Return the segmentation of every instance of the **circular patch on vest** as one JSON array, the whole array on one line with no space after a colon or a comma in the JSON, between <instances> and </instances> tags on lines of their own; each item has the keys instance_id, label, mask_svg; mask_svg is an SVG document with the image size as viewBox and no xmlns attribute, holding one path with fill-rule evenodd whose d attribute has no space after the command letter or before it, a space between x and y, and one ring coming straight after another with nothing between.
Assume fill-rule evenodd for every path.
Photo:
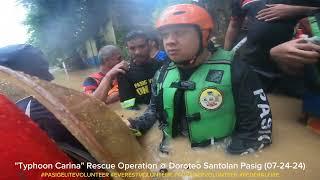
<instances>
[{"instance_id":1,"label":"circular patch on vest","mask_svg":"<svg viewBox=\"0 0 320 180\"><path fill-rule=\"evenodd\" d=\"M222 93L218 90L214 88L208 88L204 90L201 93L200 98L199 96L199 101L202 107L209 110L213 110L217 109L222 105L223 99Z\"/></svg>"}]
</instances>

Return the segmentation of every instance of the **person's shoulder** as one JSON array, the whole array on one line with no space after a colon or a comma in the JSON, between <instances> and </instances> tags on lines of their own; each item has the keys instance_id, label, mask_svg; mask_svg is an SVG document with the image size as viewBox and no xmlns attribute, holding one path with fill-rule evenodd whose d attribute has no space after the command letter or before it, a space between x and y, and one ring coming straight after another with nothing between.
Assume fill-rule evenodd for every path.
<instances>
[{"instance_id":1,"label":"person's shoulder","mask_svg":"<svg viewBox=\"0 0 320 180\"><path fill-rule=\"evenodd\" d=\"M93 81L101 79L105 76L104 75L102 72L96 72L89 74L85 79L84 81L90 80L89 81L95 80Z\"/></svg>"},{"instance_id":2,"label":"person's shoulder","mask_svg":"<svg viewBox=\"0 0 320 180\"><path fill-rule=\"evenodd\" d=\"M154 59L149 59L147 62L147 63L140 65L135 65L131 67L131 65L129 71L129 72L134 73L132 72L137 73L141 72L145 73L147 72L147 73L155 71L159 69L162 65L162 63L160 62L158 62ZM127 72L126 74L128 74Z\"/></svg>"},{"instance_id":3,"label":"person's shoulder","mask_svg":"<svg viewBox=\"0 0 320 180\"><path fill-rule=\"evenodd\" d=\"M160 67L161 67L167 62L163 61L161 62L155 62L154 66L156 67L154 68L160 69Z\"/></svg>"},{"instance_id":4,"label":"person's shoulder","mask_svg":"<svg viewBox=\"0 0 320 180\"><path fill-rule=\"evenodd\" d=\"M105 75L101 72L96 72L89 74L90 75L86 78L98 79L104 76Z\"/></svg>"},{"instance_id":5,"label":"person's shoulder","mask_svg":"<svg viewBox=\"0 0 320 180\"><path fill-rule=\"evenodd\" d=\"M153 59L158 62L163 63L164 63L169 60L169 58L166 52L162 50L159 50L155 57Z\"/></svg>"},{"instance_id":6,"label":"person's shoulder","mask_svg":"<svg viewBox=\"0 0 320 180\"><path fill-rule=\"evenodd\" d=\"M150 59L150 65L153 69L157 70L161 68L161 67L169 62L168 60L161 61L157 61L153 59Z\"/></svg>"},{"instance_id":7,"label":"person's shoulder","mask_svg":"<svg viewBox=\"0 0 320 180\"><path fill-rule=\"evenodd\" d=\"M97 83L95 79L93 78L95 77L89 76L87 77L86 77L82 84L84 87L87 86L97 85Z\"/></svg>"}]
</instances>

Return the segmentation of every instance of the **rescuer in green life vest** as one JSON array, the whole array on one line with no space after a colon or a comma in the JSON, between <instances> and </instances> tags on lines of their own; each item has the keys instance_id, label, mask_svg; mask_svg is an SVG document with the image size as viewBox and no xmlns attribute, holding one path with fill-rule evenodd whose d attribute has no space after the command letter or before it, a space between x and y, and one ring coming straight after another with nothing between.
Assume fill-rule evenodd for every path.
<instances>
[{"instance_id":1,"label":"rescuer in green life vest","mask_svg":"<svg viewBox=\"0 0 320 180\"><path fill-rule=\"evenodd\" d=\"M221 49L207 48L214 26L212 19L205 9L192 4L179 4L168 8L162 13L155 26L161 33L165 50L172 62L163 66L156 74L153 81L151 102L143 115L133 120L129 118L129 126L143 133L151 127L158 118L163 133L163 139L159 150L169 154L168 144L178 136L185 136L189 138L192 147L202 147L210 145L231 135L231 142L226 151L234 154L240 154L252 152L265 146L271 144L272 118L268 100L257 77L244 62L233 59L233 53Z\"/></svg>"}]
</instances>

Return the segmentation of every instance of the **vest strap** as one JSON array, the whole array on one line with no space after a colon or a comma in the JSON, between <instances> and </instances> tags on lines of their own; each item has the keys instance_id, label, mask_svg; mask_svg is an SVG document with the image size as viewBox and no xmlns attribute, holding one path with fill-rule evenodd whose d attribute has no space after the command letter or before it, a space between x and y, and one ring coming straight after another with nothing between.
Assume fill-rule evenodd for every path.
<instances>
[{"instance_id":1,"label":"vest strap","mask_svg":"<svg viewBox=\"0 0 320 180\"><path fill-rule=\"evenodd\" d=\"M198 143L196 142L192 142L191 145L192 149L194 147L205 147L211 145L215 144L214 143L222 140L226 138L224 137L220 138L214 138L205 140Z\"/></svg>"},{"instance_id":2,"label":"vest strap","mask_svg":"<svg viewBox=\"0 0 320 180\"><path fill-rule=\"evenodd\" d=\"M156 79L156 82L155 82L157 85L156 94L157 94L155 99L156 103L157 119L158 117L159 123L159 128L162 129L166 126L167 123L166 122L167 115L166 114L163 107L163 95L162 84L167 73L167 69L169 65L169 63L164 63L166 64L162 66L159 71L159 75Z\"/></svg>"},{"instance_id":3,"label":"vest strap","mask_svg":"<svg viewBox=\"0 0 320 180\"><path fill-rule=\"evenodd\" d=\"M169 138L163 133L162 141L161 142L159 146L159 151L165 154L169 154Z\"/></svg>"},{"instance_id":4,"label":"vest strap","mask_svg":"<svg viewBox=\"0 0 320 180\"><path fill-rule=\"evenodd\" d=\"M197 87L196 86L195 82L191 81L179 81L177 82L173 82L171 85L171 87L176 88L182 90L193 90Z\"/></svg>"},{"instance_id":5,"label":"vest strap","mask_svg":"<svg viewBox=\"0 0 320 180\"><path fill-rule=\"evenodd\" d=\"M194 142L191 143L191 147L193 148L194 147L205 147L211 145L211 139L207 139L209 140L205 140L203 141L198 143Z\"/></svg>"},{"instance_id":6,"label":"vest strap","mask_svg":"<svg viewBox=\"0 0 320 180\"><path fill-rule=\"evenodd\" d=\"M201 118L200 112L193 114L189 116L186 116L186 119L189 123L195 121L199 121Z\"/></svg>"}]
</instances>

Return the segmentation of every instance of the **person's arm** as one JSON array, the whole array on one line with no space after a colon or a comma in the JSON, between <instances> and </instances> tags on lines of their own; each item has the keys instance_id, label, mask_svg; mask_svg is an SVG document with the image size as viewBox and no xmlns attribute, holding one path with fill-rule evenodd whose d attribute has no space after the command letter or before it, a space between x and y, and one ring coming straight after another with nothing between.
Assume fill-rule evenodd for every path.
<instances>
[{"instance_id":1,"label":"person's arm","mask_svg":"<svg viewBox=\"0 0 320 180\"><path fill-rule=\"evenodd\" d=\"M84 93L85 93L89 95L93 95L93 94L97 88L98 86L97 82L93 79L93 78L89 77L88 78L87 77L83 83L83 85ZM113 103L117 101L119 101L120 97L119 99L119 94L118 89L117 91L112 93L113 94L108 93L108 96L107 96L105 101L103 101L107 104ZM105 88L108 89L108 88L109 87ZM112 90L114 88L113 86ZM110 89L109 93L111 91Z\"/></svg>"},{"instance_id":2,"label":"person's arm","mask_svg":"<svg viewBox=\"0 0 320 180\"><path fill-rule=\"evenodd\" d=\"M120 101L122 108L127 109L125 108L130 108L135 107L136 103L135 104L136 98L136 94L135 89L132 82L129 79L128 74L124 75L122 75L118 77L117 82L118 80L119 89L119 93Z\"/></svg>"},{"instance_id":3,"label":"person's arm","mask_svg":"<svg viewBox=\"0 0 320 180\"><path fill-rule=\"evenodd\" d=\"M242 26L243 18L233 17L231 17L226 34L225 38L224 47L225 50L231 50L232 48L232 46L235 41L237 36L238 36L241 26Z\"/></svg>"},{"instance_id":4,"label":"person's arm","mask_svg":"<svg viewBox=\"0 0 320 180\"><path fill-rule=\"evenodd\" d=\"M110 104L116 102L120 100L119 93L120 92L115 92L110 95L108 95L107 99L105 101L106 104Z\"/></svg>"},{"instance_id":5,"label":"person's arm","mask_svg":"<svg viewBox=\"0 0 320 180\"><path fill-rule=\"evenodd\" d=\"M233 92L236 109L236 119L235 129L232 135L232 139L231 143L227 149L229 153L236 154L248 153L259 149L271 143L272 121L272 117L269 103L267 97L257 76L250 68L248 65L243 62L238 60L234 60L232 64L232 78Z\"/></svg>"},{"instance_id":6,"label":"person's arm","mask_svg":"<svg viewBox=\"0 0 320 180\"><path fill-rule=\"evenodd\" d=\"M272 58L278 65L282 71L286 73L291 75L295 75L301 73L305 64L313 64L319 61L320 55L320 46L306 41L307 40L301 39L295 39L297 40L292 40L281 44L275 47L274 47L270 50L270 54Z\"/></svg>"},{"instance_id":7,"label":"person's arm","mask_svg":"<svg viewBox=\"0 0 320 180\"><path fill-rule=\"evenodd\" d=\"M154 100L154 96L152 96L149 104L147 108L144 113L140 116L134 119L128 119L128 124L130 128L135 129L143 133L144 133L150 129L155 123L157 119L156 104Z\"/></svg>"},{"instance_id":8,"label":"person's arm","mask_svg":"<svg viewBox=\"0 0 320 180\"><path fill-rule=\"evenodd\" d=\"M305 17L310 15L315 11L319 10L319 7L298 6L282 4L267 4L265 9L260 10L257 14L256 18L259 20L268 21L272 21L276 20L287 19L299 16L305 16Z\"/></svg>"},{"instance_id":9,"label":"person's arm","mask_svg":"<svg viewBox=\"0 0 320 180\"><path fill-rule=\"evenodd\" d=\"M151 90L152 92L150 102L147 109L146 110L141 116L136 118L137 119L128 119L128 120L127 124L130 128L135 129L143 133L150 129L155 123L157 119L158 116L156 115L158 114L156 106L157 106L157 96L156 98L157 89L156 82L157 82L155 77L159 76L156 74L159 72L158 70L153 79L153 82L151 86Z\"/></svg>"},{"instance_id":10,"label":"person's arm","mask_svg":"<svg viewBox=\"0 0 320 180\"><path fill-rule=\"evenodd\" d=\"M243 10L242 12L240 0L233 0L231 3L231 16L227 31L225 36L224 49L227 50L231 50L232 48L233 43L235 42L236 38L238 35L243 22L245 15Z\"/></svg>"},{"instance_id":11,"label":"person's arm","mask_svg":"<svg viewBox=\"0 0 320 180\"><path fill-rule=\"evenodd\" d=\"M113 67L104 77L98 87L93 93L92 95L98 99L99 99L104 102L105 102L108 96L107 97L107 92L111 89L113 80L117 77L118 74L125 74L128 67L127 63L124 60Z\"/></svg>"},{"instance_id":12,"label":"person's arm","mask_svg":"<svg viewBox=\"0 0 320 180\"><path fill-rule=\"evenodd\" d=\"M112 85L112 77L110 75L106 74L97 88L92 94L92 95L98 99L99 99L104 102L106 101L107 97L107 92L111 89Z\"/></svg>"}]
</instances>

